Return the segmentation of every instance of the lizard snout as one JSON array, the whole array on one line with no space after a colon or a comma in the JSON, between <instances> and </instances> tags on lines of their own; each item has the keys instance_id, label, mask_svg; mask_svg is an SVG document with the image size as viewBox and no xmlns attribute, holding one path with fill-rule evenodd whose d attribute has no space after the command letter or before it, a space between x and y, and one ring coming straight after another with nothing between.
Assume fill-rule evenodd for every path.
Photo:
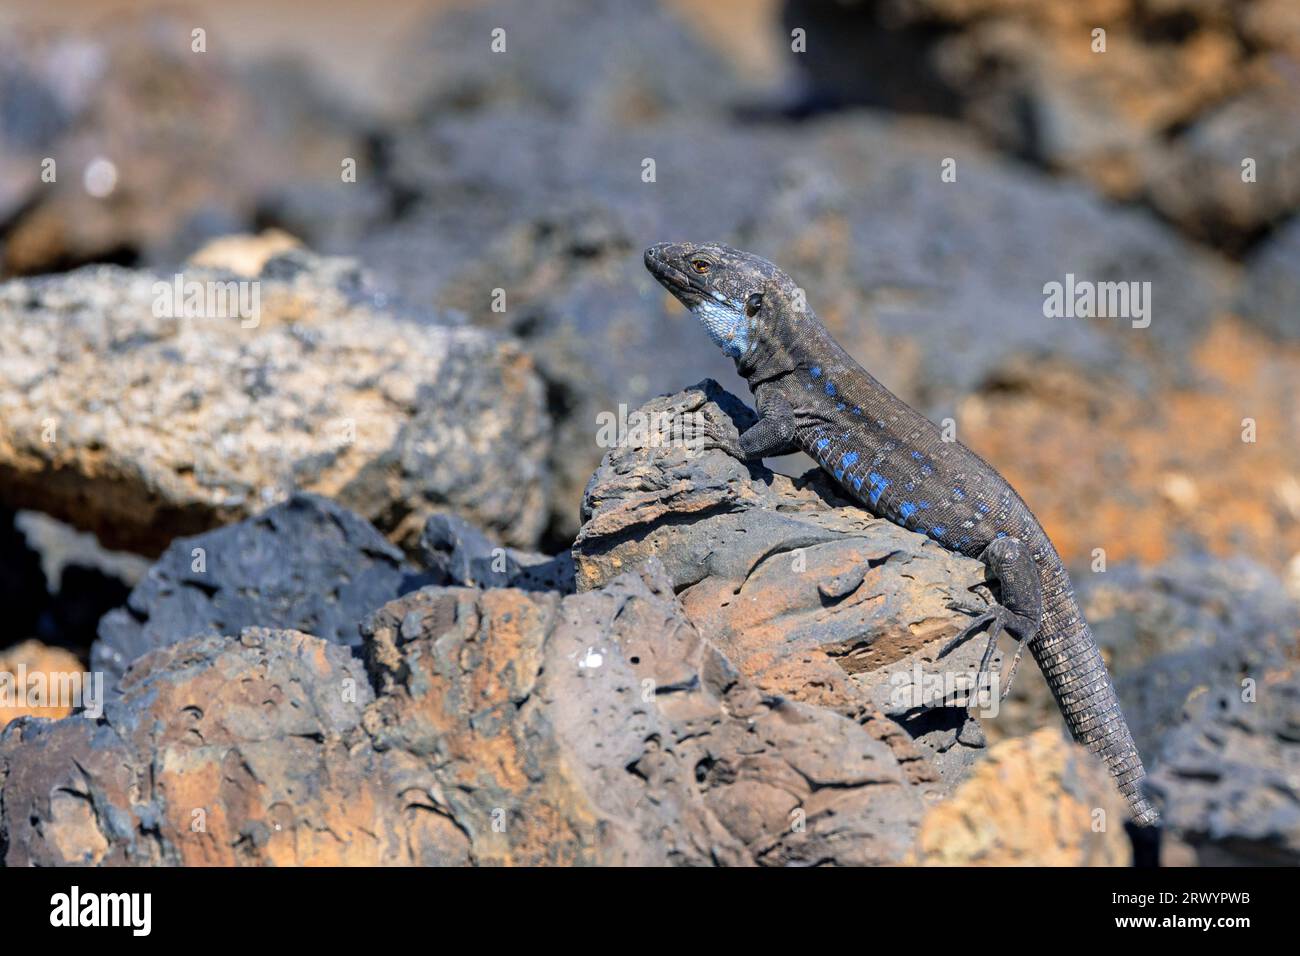
<instances>
[{"instance_id":1,"label":"lizard snout","mask_svg":"<svg viewBox=\"0 0 1300 956\"><path fill-rule=\"evenodd\" d=\"M661 242L653 245L646 249L644 255L644 260L647 267L652 269L655 264L663 265L675 259L674 253L679 253L681 248L679 244L667 242Z\"/></svg>"},{"instance_id":2,"label":"lizard snout","mask_svg":"<svg viewBox=\"0 0 1300 956\"><path fill-rule=\"evenodd\" d=\"M644 251L644 263L648 271L662 284L678 295L688 295L692 293L690 277L680 267L686 248L685 244L662 242L651 246Z\"/></svg>"}]
</instances>

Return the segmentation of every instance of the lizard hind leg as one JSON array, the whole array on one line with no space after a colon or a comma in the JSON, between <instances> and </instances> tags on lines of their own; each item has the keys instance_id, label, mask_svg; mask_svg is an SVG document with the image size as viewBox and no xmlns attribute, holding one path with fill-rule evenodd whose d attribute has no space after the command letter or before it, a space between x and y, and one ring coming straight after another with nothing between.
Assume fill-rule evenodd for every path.
<instances>
[{"instance_id":1,"label":"lizard hind leg","mask_svg":"<svg viewBox=\"0 0 1300 956\"><path fill-rule=\"evenodd\" d=\"M980 662L977 679L982 682L987 681L1000 636L1004 630L1018 641L1016 653L1002 686L1000 699L1004 699L1009 692L1025 646L1036 634L1042 619L1042 595L1037 570L1027 548L1017 539L1005 537L996 539L985 548L980 558L999 586L1001 603L992 606L954 638L940 651L938 658L943 658L987 627L988 641Z\"/></svg>"}]
</instances>

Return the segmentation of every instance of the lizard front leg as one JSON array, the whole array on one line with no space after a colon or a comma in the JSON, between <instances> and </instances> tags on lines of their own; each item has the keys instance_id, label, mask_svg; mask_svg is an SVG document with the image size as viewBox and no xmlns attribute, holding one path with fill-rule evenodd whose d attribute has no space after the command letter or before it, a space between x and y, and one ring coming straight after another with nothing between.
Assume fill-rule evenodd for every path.
<instances>
[{"instance_id":1,"label":"lizard front leg","mask_svg":"<svg viewBox=\"0 0 1300 956\"><path fill-rule=\"evenodd\" d=\"M998 581L1001 600L968 626L941 650L938 657L942 658L987 626L988 642L980 663L978 676L981 680L988 673L1000 634L1005 630L1017 640L1017 650L1000 697L1005 698L1009 692L1025 645L1035 636L1041 624L1043 612L1042 591L1037 569L1027 548L1016 538L1003 537L994 539L984 550L980 556L990 574Z\"/></svg>"},{"instance_id":2,"label":"lizard front leg","mask_svg":"<svg viewBox=\"0 0 1300 956\"><path fill-rule=\"evenodd\" d=\"M742 461L766 458L791 453L798 450L795 440L795 421L793 409L787 400L779 395L772 395L760 407L758 420L737 438L730 430L710 425L706 431L706 447L716 447Z\"/></svg>"},{"instance_id":3,"label":"lizard front leg","mask_svg":"<svg viewBox=\"0 0 1300 956\"><path fill-rule=\"evenodd\" d=\"M758 421L740 436L740 449L746 458L759 459L787 454L798 450L795 441L795 419L792 406L783 396L776 394L769 397L762 405Z\"/></svg>"}]
</instances>

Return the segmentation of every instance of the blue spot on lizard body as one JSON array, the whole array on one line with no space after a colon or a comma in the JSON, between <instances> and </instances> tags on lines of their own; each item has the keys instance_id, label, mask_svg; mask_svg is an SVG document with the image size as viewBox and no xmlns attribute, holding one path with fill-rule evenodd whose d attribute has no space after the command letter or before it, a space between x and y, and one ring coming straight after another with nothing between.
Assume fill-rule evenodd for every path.
<instances>
[{"instance_id":1,"label":"blue spot on lizard body","mask_svg":"<svg viewBox=\"0 0 1300 956\"><path fill-rule=\"evenodd\" d=\"M877 504L884 490L889 486L890 482L882 476L875 472L871 472L867 477L871 487L870 502L873 506Z\"/></svg>"}]
</instances>

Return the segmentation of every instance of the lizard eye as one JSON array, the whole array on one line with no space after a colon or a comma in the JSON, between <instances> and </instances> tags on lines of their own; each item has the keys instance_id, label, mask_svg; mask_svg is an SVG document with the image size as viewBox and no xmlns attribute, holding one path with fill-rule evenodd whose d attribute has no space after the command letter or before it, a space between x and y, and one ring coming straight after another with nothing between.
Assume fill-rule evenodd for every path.
<instances>
[{"instance_id":1,"label":"lizard eye","mask_svg":"<svg viewBox=\"0 0 1300 956\"><path fill-rule=\"evenodd\" d=\"M761 308L763 303L763 297L762 293L753 293L748 298L746 302L745 309L746 316L751 318L756 315Z\"/></svg>"},{"instance_id":2,"label":"lizard eye","mask_svg":"<svg viewBox=\"0 0 1300 956\"><path fill-rule=\"evenodd\" d=\"M699 274L706 274L709 272L710 266L706 260L700 259L696 259L691 262L691 265L695 272Z\"/></svg>"}]
</instances>

